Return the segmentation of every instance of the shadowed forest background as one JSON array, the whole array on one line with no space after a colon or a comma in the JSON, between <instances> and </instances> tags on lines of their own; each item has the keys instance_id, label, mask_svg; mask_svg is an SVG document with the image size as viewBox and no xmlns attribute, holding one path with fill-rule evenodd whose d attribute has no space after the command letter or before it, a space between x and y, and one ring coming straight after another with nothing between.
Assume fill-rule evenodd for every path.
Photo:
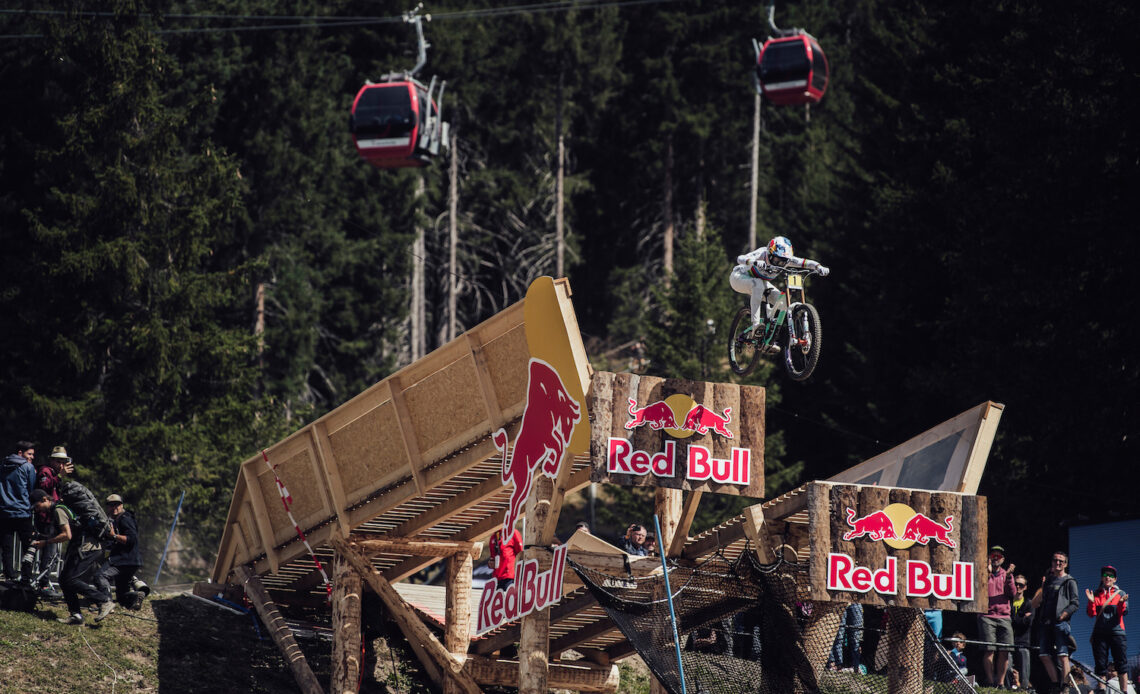
<instances>
[{"instance_id":1,"label":"shadowed forest background","mask_svg":"<svg viewBox=\"0 0 1140 694\"><path fill-rule=\"evenodd\" d=\"M240 461L410 362L411 279L417 255L425 272L427 350L448 336L448 152L426 170L380 171L359 160L346 126L353 97L365 80L415 65L415 32L393 2L24 2L0 12L0 317L0 419L5 445L31 437L41 457L64 443L95 494L121 493L139 512L152 568L182 489L184 558L215 551ZM1134 212L1140 184L1140 61L1133 47L1140 8L1119 0L1079 8L1070 3L819 0L777 5L776 24L806 28L821 41L831 63L831 87L817 107L762 107L757 237L786 234L800 254L830 265L831 277L812 280L807 292L823 318L824 348L813 379L800 386L765 368L748 378L768 388L768 494L833 474L988 399L1007 405L980 492L990 498L990 535L1029 573L1066 539L1065 524L1134 517L1138 506L1137 225ZM519 7L453 1L427 8L428 64L421 74L448 80L442 112L457 140L459 332L520 299L532 278L555 273L558 142L565 144L566 265L579 322L596 368L729 381L724 344L730 316L746 299L728 288L728 271L748 245L753 119L752 40L767 37L766 7L717 0L679 0L623 5L580 3ZM647 517L648 501L616 488L604 528ZM724 500L706 506L698 530L735 508ZM184 562L184 576L200 577L205 569Z\"/></svg>"}]
</instances>

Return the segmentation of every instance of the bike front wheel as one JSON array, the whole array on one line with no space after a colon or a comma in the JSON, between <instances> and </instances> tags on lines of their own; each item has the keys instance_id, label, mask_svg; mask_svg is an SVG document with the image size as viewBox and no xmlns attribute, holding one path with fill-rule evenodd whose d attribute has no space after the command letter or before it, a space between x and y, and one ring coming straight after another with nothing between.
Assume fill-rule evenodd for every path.
<instances>
[{"instance_id":1,"label":"bike front wheel","mask_svg":"<svg viewBox=\"0 0 1140 694\"><path fill-rule=\"evenodd\" d=\"M745 375L751 372L759 361L760 353L751 329L752 325L750 309L746 307L741 307L734 318L729 336L728 349L729 362L733 372L739 375Z\"/></svg>"},{"instance_id":2,"label":"bike front wheel","mask_svg":"<svg viewBox=\"0 0 1140 694\"><path fill-rule=\"evenodd\" d=\"M804 381L812 374L818 362L822 341L822 332L818 312L811 304L798 304L792 308L790 322L796 332L796 339L791 339L790 330L784 352L784 367L790 378L795 381Z\"/></svg>"}]
</instances>

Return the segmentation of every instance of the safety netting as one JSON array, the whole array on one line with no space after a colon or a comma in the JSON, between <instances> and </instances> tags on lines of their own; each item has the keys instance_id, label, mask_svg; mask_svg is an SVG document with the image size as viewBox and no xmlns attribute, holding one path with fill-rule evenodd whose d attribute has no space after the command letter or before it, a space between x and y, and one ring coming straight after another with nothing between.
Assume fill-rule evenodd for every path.
<instances>
[{"instance_id":1,"label":"safety netting","mask_svg":"<svg viewBox=\"0 0 1140 694\"><path fill-rule=\"evenodd\" d=\"M749 550L730 560L720 553L694 566L669 565L669 585L679 638L675 639L664 574L642 577L606 574L569 562L658 680L672 694L738 693L787 694L794 692L876 692L930 694L975 691L931 631L921 610L811 601L806 563L782 560L763 566ZM677 647L679 641L682 668L678 666Z\"/></svg>"}]
</instances>

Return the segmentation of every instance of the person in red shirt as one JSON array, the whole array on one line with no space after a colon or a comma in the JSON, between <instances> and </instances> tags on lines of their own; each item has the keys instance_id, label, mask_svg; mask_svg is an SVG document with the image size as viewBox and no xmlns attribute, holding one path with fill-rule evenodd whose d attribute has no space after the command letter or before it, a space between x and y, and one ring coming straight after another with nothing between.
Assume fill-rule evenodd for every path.
<instances>
[{"instance_id":1,"label":"person in red shirt","mask_svg":"<svg viewBox=\"0 0 1140 694\"><path fill-rule=\"evenodd\" d=\"M1126 663L1126 642L1123 618L1127 612L1128 595L1116 586L1116 568L1110 565L1101 567L1102 581L1095 594L1086 588L1085 592L1088 600L1087 611L1088 616L1096 620L1090 641L1093 648L1096 675L1106 679L1110 650L1119 678L1121 691L1128 691L1128 679Z\"/></svg>"},{"instance_id":2,"label":"person in red shirt","mask_svg":"<svg viewBox=\"0 0 1140 694\"><path fill-rule=\"evenodd\" d=\"M501 528L492 535L490 542L490 551L493 576L496 580L496 589L505 590L515 582L515 559L523 550L521 535L517 529L513 530L510 538L504 541L503 532Z\"/></svg>"}]
</instances>

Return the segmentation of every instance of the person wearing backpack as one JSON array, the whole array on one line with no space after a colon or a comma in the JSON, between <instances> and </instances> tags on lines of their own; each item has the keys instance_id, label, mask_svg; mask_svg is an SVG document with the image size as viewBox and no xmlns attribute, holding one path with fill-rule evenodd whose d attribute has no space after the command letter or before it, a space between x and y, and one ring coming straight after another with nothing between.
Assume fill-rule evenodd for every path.
<instances>
[{"instance_id":1,"label":"person wearing backpack","mask_svg":"<svg viewBox=\"0 0 1140 694\"><path fill-rule=\"evenodd\" d=\"M137 526L134 512L125 508L122 497L117 494L112 494L106 498L107 510L111 517L113 528L110 555L104 574L115 587L115 595L118 603L133 610L141 609L144 595L134 589L135 575L141 565Z\"/></svg>"},{"instance_id":2,"label":"person wearing backpack","mask_svg":"<svg viewBox=\"0 0 1140 694\"><path fill-rule=\"evenodd\" d=\"M69 614L69 618L58 620L66 624L81 625L85 622L80 607L79 595L83 595L96 603L99 609L95 621L100 622L112 612L115 606L107 580L103 573L105 562L104 542L108 540L112 532L111 525L92 492L85 486L70 478L74 471L74 461L68 460L61 468L61 481L59 488L62 504L70 510L74 517L72 521L72 538L68 545L61 574L61 585Z\"/></svg>"},{"instance_id":3,"label":"person wearing backpack","mask_svg":"<svg viewBox=\"0 0 1140 694\"><path fill-rule=\"evenodd\" d=\"M71 460L63 446L55 446L46 462L38 467L36 479L36 488L44 491L53 502L60 502L58 487L60 483L60 469L64 463ZM63 595L54 589L52 583L58 584L59 578L56 562L61 548L57 544L49 543L40 550L40 567L39 588L43 596L50 599L60 599ZM43 535L52 531L52 518L43 513L34 513L36 534Z\"/></svg>"}]
</instances>

